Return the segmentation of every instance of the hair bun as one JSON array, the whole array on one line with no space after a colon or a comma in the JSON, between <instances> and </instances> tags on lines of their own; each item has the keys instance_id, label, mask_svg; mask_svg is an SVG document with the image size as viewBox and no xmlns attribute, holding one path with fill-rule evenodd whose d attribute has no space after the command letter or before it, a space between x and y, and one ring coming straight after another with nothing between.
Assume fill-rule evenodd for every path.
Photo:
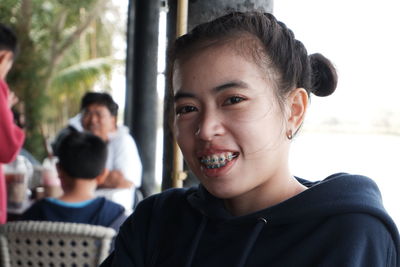
<instances>
[{"instance_id":1,"label":"hair bun","mask_svg":"<svg viewBox=\"0 0 400 267\"><path fill-rule=\"evenodd\" d=\"M338 79L336 70L331 61L322 55L322 54L317 53L309 55L310 65L311 63L312 81L311 92L317 96L323 97L331 95L335 91L337 84Z\"/></svg>"}]
</instances>

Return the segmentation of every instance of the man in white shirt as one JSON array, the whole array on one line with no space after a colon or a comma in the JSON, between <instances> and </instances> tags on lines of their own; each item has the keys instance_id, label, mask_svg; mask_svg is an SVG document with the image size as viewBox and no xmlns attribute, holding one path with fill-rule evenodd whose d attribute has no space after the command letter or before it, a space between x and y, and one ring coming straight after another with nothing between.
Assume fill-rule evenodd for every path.
<instances>
[{"instance_id":1,"label":"man in white shirt","mask_svg":"<svg viewBox=\"0 0 400 267\"><path fill-rule=\"evenodd\" d=\"M141 174L142 168L139 156L137 152L136 144L125 126L121 126L117 127L117 122L118 106L109 94L105 93L88 92L83 96L81 104L81 110L82 116L81 121L83 129L92 133L98 136L108 143L108 157L106 166L110 172L104 183L99 187L108 188L129 188L133 186L139 187L141 182Z\"/></svg>"}]
</instances>

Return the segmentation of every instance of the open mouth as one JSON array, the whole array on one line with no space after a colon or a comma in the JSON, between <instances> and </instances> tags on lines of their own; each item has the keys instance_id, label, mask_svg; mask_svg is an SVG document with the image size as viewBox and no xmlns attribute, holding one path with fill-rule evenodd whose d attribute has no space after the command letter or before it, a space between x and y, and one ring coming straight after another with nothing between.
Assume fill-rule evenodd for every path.
<instances>
[{"instance_id":1,"label":"open mouth","mask_svg":"<svg viewBox=\"0 0 400 267\"><path fill-rule=\"evenodd\" d=\"M239 153L235 152L236 153L230 152L226 152L224 153L214 154L201 157L200 161L203 166L208 169L214 169L224 167L227 163L231 161L235 158L238 157Z\"/></svg>"}]
</instances>

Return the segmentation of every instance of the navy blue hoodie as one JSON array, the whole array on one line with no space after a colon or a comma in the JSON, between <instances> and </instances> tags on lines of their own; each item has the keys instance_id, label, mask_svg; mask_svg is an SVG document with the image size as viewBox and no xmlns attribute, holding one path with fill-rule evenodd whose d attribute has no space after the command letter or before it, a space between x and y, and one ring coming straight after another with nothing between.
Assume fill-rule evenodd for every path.
<instances>
[{"instance_id":1,"label":"navy blue hoodie","mask_svg":"<svg viewBox=\"0 0 400 267\"><path fill-rule=\"evenodd\" d=\"M70 207L61 205L45 198L38 201L31 206L22 216L22 220L56 221L81 223L104 226L113 228L118 232L119 227L126 218L124 207L112 201L108 200L103 197L97 197L87 204L80 207Z\"/></svg>"},{"instance_id":2,"label":"navy blue hoodie","mask_svg":"<svg viewBox=\"0 0 400 267\"><path fill-rule=\"evenodd\" d=\"M396 226L383 207L380 193L375 183L369 178L341 173L333 175L320 182L311 182L298 178L301 183L309 188L303 192L279 204L251 214L237 217L233 216L225 209L222 201L212 196L202 187L187 189L173 189L150 197L141 202L132 216L123 224L117 237L115 250L101 266L123 266L148 267L152 266L173 267L225 267L263 266L284 267L311 267L315 266L328 267L357 267L361 266L382 267L400 267L399 256L400 251L399 234Z\"/></svg>"}]
</instances>

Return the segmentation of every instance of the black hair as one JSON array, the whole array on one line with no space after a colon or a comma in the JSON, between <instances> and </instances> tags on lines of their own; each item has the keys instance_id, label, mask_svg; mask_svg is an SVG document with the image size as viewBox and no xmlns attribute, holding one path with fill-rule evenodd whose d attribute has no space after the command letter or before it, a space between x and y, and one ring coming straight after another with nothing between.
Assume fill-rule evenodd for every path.
<instances>
[{"instance_id":1,"label":"black hair","mask_svg":"<svg viewBox=\"0 0 400 267\"><path fill-rule=\"evenodd\" d=\"M58 150L59 165L64 172L69 176L75 178L92 179L97 177L104 170L107 157L107 144L100 138L88 132L70 131L61 141Z\"/></svg>"},{"instance_id":2,"label":"black hair","mask_svg":"<svg viewBox=\"0 0 400 267\"><path fill-rule=\"evenodd\" d=\"M259 12L232 12L209 22L198 25L190 32L178 38L175 42L170 54L171 64L170 71L173 72L173 65L176 61L183 60L200 50L210 46L227 43L230 41L244 41L237 48L239 52L250 53L255 62L262 65L266 69L267 73L273 74L272 79L276 86L276 94L281 104L283 99L287 96L289 92L296 88L304 88L309 94L313 93L318 96L327 96L331 94L335 91L337 83L337 73L332 63L321 54L316 54L308 55L307 51L303 44L296 39L292 31L283 23L277 20L272 14Z\"/></svg>"},{"instance_id":3,"label":"black hair","mask_svg":"<svg viewBox=\"0 0 400 267\"><path fill-rule=\"evenodd\" d=\"M89 106L93 104L102 105L107 107L110 112L112 116L117 117L118 113L118 105L108 93L88 92L87 92L83 97L81 101L81 110L83 110Z\"/></svg>"},{"instance_id":4,"label":"black hair","mask_svg":"<svg viewBox=\"0 0 400 267\"><path fill-rule=\"evenodd\" d=\"M0 23L0 50L6 50L10 51L14 54L14 58L17 54L18 50L18 43L16 35L12 29L4 24Z\"/></svg>"}]
</instances>

